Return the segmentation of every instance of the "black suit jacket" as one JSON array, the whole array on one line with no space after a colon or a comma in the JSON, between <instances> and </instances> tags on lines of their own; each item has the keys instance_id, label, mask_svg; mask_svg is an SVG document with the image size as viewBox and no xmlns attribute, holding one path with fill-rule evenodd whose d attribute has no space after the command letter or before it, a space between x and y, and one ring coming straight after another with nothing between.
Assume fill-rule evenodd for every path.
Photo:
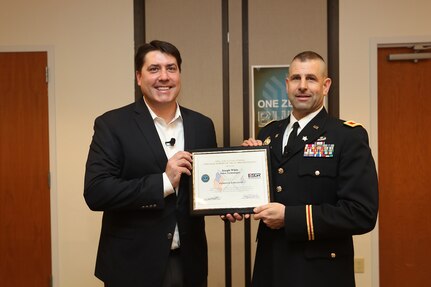
<instances>
[{"instance_id":1,"label":"black suit jacket","mask_svg":"<svg viewBox=\"0 0 431 287\"><path fill-rule=\"evenodd\" d=\"M103 212L102 226L97 257L95 275L110 286L127 287L160 286L167 263L175 227L178 222L181 245L181 254L185 275L186 286L199 286L207 279L207 248L204 217L191 217L189 211L189 181L185 175L181 178L178 197L174 193L164 198L162 175L166 167L167 159L152 118L144 102L141 98L135 103L106 113L95 120L94 133L90 148L86 167L84 197L90 209ZM185 150L216 147L216 138L213 122L202 114L180 107L184 129Z\"/></svg>"},{"instance_id":2,"label":"black suit jacket","mask_svg":"<svg viewBox=\"0 0 431 287\"><path fill-rule=\"evenodd\" d=\"M299 134L292 152L286 158L281 154L283 135L290 119L274 122L262 129L258 138L269 143L271 150L272 178L274 201L285 204L285 227L278 230L270 229L260 221L258 233L258 242L253 280L253 286L328 287L355 287L353 261L354 255L352 235L367 233L374 228L378 210L378 186L375 166L369 146L367 132L360 126L352 127L337 119L329 117L324 108ZM333 147L333 152L324 157L314 157L316 150L307 156L305 152L306 144L310 149L313 144L328 148Z\"/></svg>"}]
</instances>

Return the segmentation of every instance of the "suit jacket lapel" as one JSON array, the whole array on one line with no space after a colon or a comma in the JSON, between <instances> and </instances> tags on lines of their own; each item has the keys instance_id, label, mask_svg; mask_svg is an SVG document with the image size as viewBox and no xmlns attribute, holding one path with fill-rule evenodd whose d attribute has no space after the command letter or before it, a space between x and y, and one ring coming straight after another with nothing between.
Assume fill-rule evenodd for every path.
<instances>
[{"instance_id":1,"label":"suit jacket lapel","mask_svg":"<svg viewBox=\"0 0 431 287\"><path fill-rule=\"evenodd\" d=\"M283 146L282 148L284 132L287 126L290 121L290 117L288 117L288 118L277 123L278 126L275 130L275 134L271 136L272 138L270 145L271 147L272 153L279 162L283 160L282 155Z\"/></svg>"},{"instance_id":2,"label":"suit jacket lapel","mask_svg":"<svg viewBox=\"0 0 431 287\"><path fill-rule=\"evenodd\" d=\"M157 159L156 161L161 169L161 170L165 170L167 159L166 154L160 141L160 139L153 120L149 111L142 98L136 102L135 109L136 115L135 120L139 128L142 133L140 134L144 137L148 144L148 148L153 154Z\"/></svg>"},{"instance_id":3,"label":"suit jacket lapel","mask_svg":"<svg viewBox=\"0 0 431 287\"><path fill-rule=\"evenodd\" d=\"M188 150L193 149L196 145L196 135L193 130L193 121L190 117L189 113L184 109L180 106L181 115L183 119L184 139L184 150Z\"/></svg>"},{"instance_id":4,"label":"suit jacket lapel","mask_svg":"<svg viewBox=\"0 0 431 287\"><path fill-rule=\"evenodd\" d=\"M187 151L193 150L197 145L197 140L195 131L193 128L194 124L193 122L193 118L188 111L180 106L181 115L183 120L184 142L184 150ZM189 206L188 203L189 199L190 185L191 177L187 176L188 175L183 174L181 178L179 191L178 194L177 204L181 206Z\"/></svg>"}]
</instances>

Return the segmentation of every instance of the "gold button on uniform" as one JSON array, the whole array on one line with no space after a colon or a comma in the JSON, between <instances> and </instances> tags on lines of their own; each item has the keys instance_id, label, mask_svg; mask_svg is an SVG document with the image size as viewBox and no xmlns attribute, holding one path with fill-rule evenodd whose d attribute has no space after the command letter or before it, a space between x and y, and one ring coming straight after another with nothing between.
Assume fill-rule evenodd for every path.
<instances>
[{"instance_id":1,"label":"gold button on uniform","mask_svg":"<svg viewBox=\"0 0 431 287\"><path fill-rule=\"evenodd\" d=\"M331 258L336 258L336 253L332 253L330 254Z\"/></svg>"},{"instance_id":2,"label":"gold button on uniform","mask_svg":"<svg viewBox=\"0 0 431 287\"><path fill-rule=\"evenodd\" d=\"M282 168L278 168L278 172L279 174L283 174L284 173L284 169Z\"/></svg>"},{"instance_id":3,"label":"gold button on uniform","mask_svg":"<svg viewBox=\"0 0 431 287\"><path fill-rule=\"evenodd\" d=\"M316 176L319 176L320 175L320 171L318 170L316 170L315 173Z\"/></svg>"},{"instance_id":4,"label":"gold button on uniform","mask_svg":"<svg viewBox=\"0 0 431 287\"><path fill-rule=\"evenodd\" d=\"M277 186L276 189L277 192L281 192L283 190L281 186Z\"/></svg>"}]
</instances>

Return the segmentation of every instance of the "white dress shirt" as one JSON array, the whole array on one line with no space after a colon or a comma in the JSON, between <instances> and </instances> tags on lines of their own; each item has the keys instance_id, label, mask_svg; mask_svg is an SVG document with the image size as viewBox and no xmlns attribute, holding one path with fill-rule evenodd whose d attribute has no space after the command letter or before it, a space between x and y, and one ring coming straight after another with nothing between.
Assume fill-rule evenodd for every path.
<instances>
[{"instance_id":1,"label":"white dress shirt","mask_svg":"<svg viewBox=\"0 0 431 287\"><path fill-rule=\"evenodd\" d=\"M147 106L152 117L162 145L164 148L167 158L170 159L176 152L184 150L184 134L183 121L178 103L177 102L176 113L173 119L168 123L165 122L165 120L157 116L146 103ZM164 197L165 197L176 192L169 179L165 172L163 174L163 187ZM179 248L180 244L179 234L178 229L178 225L176 225L172 243L171 249ZM173 138L175 139L175 144L171 146L168 142Z\"/></svg>"},{"instance_id":2,"label":"white dress shirt","mask_svg":"<svg viewBox=\"0 0 431 287\"><path fill-rule=\"evenodd\" d=\"M316 111L311 113L298 121L291 112L290 117L290 122L286 128L286 129L283 136L282 153L283 155L284 149L288 141L289 136L293 128L293 123L298 122L299 126L297 132L298 135L304 127L323 109L323 105L321 108Z\"/></svg>"}]
</instances>

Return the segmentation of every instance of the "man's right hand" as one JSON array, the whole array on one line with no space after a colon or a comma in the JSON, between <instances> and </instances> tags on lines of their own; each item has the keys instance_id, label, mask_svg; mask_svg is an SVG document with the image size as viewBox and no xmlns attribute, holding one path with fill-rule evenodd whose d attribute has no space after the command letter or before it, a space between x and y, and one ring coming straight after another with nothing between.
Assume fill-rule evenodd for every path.
<instances>
[{"instance_id":1,"label":"man's right hand","mask_svg":"<svg viewBox=\"0 0 431 287\"><path fill-rule=\"evenodd\" d=\"M244 140L242 144L240 145L243 146L262 146L262 142L263 141L259 140L253 138L249 138L249 139Z\"/></svg>"},{"instance_id":2,"label":"man's right hand","mask_svg":"<svg viewBox=\"0 0 431 287\"><path fill-rule=\"evenodd\" d=\"M233 213L235 214L230 214L222 215L220 216L222 220L228 220L232 223L236 222L237 221L242 221L244 217L245 218L247 219L250 218L250 214L244 214Z\"/></svg>"},{"instance_id":3,"label":"man's right hand","mask_svg":"<svg viewBox=\"0 0 431 287\"><path fill-rule=\"evenodd\" d=\"M191 176L192 164L192 157L191 153L184 151L179 151L170 158L167 163L165 172L174 188L178 187L181 176L183 173Z\"/></svg>"}]
</instances>

